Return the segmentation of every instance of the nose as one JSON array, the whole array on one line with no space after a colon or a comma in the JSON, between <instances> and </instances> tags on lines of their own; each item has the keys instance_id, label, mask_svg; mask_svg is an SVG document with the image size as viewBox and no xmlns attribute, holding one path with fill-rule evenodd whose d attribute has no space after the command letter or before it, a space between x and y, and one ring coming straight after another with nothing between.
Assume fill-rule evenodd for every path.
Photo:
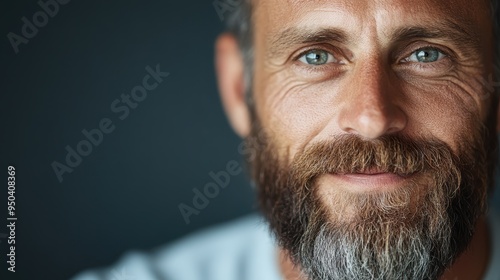
<instances>
[{"instance_id":1,"label":"nose","mask_svg":"<svg viewBox=\"0 0 500 280\"><path fill-rule=\"evenodd\" d=\"M390 81L389 70L385 70L376 62L363 64L353 71L351 85L347 87L344 93L344 100L340 109L339 118L339 125L342 130L348 133L353 133L368 139L375 139L387 134L395 133L403 130L407 124L407 117L403 110L396 103L396 99L401 98L401 93L398 89L399 87Z\"/></svg>"}]
</instances>

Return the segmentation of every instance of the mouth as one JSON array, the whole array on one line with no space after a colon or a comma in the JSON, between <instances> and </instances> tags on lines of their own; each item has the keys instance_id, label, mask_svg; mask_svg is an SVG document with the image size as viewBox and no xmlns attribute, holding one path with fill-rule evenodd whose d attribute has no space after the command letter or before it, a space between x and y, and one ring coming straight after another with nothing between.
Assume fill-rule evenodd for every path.
<instances>
[{"instance_id":1,"label":"mouth","mask_svg":"<svg viewBox=\"0 0 500 280\"><path fill-rule=\"evenodd\" d=\"M359 192L372 191L381 191L393 189L403 186L410 178L414 176L414 173L410 174L402 174L390 172L375 168L353 173L334 173L328 174L329 179L341 184L350 190Z\"/></svg>"}]
</instances>

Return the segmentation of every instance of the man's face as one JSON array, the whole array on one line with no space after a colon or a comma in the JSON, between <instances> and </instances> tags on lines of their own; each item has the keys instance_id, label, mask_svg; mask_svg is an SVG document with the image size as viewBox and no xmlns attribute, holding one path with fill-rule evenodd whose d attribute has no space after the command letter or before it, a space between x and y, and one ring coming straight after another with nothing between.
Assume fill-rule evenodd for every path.
<instances>
[{"instance_id":1,"label":"man's face","mask_svg":"<svg viewBox=\"0 0 500 280\"><path fill-rule=\"evenodd\" d=\"M488 139L484 124L491 116L491 99L484 84L492 70L492 29L490 19L489 1L437 1L433 0L411 1L398 0L308 1L261 0L254 3L254 38L253 129L246 142L258 151L259 156L251 162L263 210L279 240L280 244L311 279L412 279L435 278L460 254L469 241L476 220L483 212L488 181Z\"/></svg>"},{"instance_id":2,"label":"man's face","mask_svg":"<svg viewBox=\"0 0 500 280\"><path fill-rule=\"evenodd\" d=\"M308 145L341 134L355 134L366 139L374 139L385 134L398 132L410 136L433 136L447 143L456 151L459 144L475 127L470 124L478 118L485 119L490 101L479 79L492 73L492 33L488 1L432 1L348 1L301 1L259 0L255 6L255 49L254 94L257 114L265 128L271 129L280 147L287 150L291 159Z\"/></svg>"}]
</instances>

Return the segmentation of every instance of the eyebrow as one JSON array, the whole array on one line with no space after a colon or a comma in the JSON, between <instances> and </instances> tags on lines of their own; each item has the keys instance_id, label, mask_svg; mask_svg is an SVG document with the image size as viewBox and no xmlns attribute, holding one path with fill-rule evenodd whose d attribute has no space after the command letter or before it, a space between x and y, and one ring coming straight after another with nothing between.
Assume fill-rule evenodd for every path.
<instances>
[{"instance_id":1,"label":"eyebrow","mask_svg":"<svg viewBox=\"0 0 500 280\"><path fill-rule=\"evenodd\" d=\"M458 46L470 49L480 49L481 44L479 36L474 34L478 34L478 32L474 32L473 24L466 22L463 24L458 24L451 21L444 21L435 23L428 26L412 26L399 28L390 35L391 40L397 42L402 42L409 41L413 39L422 39L426 38L433 39L441 39L452 43Z\"/></svg>"},{"instance_id":2,"label":"eyebrow","mask_svg":"<svg viewBox=\"0 0 500 280\"><path fill-rule=\"evenodd\" d=\"M389 34L389 39L394 43L406 42L411 40L420 39L441 39L452 43L457 46L463 47L474 50L479 50L481 46L479 37L473 34L479 34L475 30L474 25L469 22L463 22L463 24L458 24L448 20L439 22L435 22L429 25L423 26L407 26L399 28ZM352 35L339 28L331 27L325 27L316 29L295 27L290 27L276 35L270 40L269 55L281 55L291 48L299 45L329 43L335 42L347 44L354 39Z\"/></svg>"},{"instance_id":3,"label":"eyebrow","mask_svg":"<svg viewBox=\"0 0 500 280\"><path fill-rule=\"evenodd\" d=\"M340 29L334 28L323 28L315 30L307 28L290 27L286 29L274 38L271 41L269 50L271 55L279 55L283 53L291 47L298 45L313 44L317 44L330 42L347 43L348 41L348 37L347 33Z\"/></svg>"}]
</instances>

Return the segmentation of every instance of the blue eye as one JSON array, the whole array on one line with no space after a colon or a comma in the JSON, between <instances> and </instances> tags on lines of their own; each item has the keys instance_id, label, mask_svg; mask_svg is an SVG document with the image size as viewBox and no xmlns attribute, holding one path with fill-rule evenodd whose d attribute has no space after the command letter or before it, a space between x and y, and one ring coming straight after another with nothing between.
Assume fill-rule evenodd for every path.
<instances>
[{"instance_id":1,"label":"blue eye","mask_svg":"<svg viewBox=\"0 0 500 280\"><path fill-rule=\"evenodd\" d=\"M309 51L299 58L299 62L300 61L306 64L319 66L317 65L323 65L327 63L334 62L336 61L332 54L328 53L327 51L321 50L312 50L310 51Z\"/></svg>"},{"instance_id":2,"label":"blue eye","mask_svg":"<svg viewBox=\"0 0 500 280\"><path fill-rule=\"evenodd\" d=\"M436 62L437 61L445 57L445 54L444 54L437 49L429 47L425 47L427 48L423 48L416 50L418 51L413 52L407 60L411 62L428 63Z\"/></svg>"}]
</instances>

